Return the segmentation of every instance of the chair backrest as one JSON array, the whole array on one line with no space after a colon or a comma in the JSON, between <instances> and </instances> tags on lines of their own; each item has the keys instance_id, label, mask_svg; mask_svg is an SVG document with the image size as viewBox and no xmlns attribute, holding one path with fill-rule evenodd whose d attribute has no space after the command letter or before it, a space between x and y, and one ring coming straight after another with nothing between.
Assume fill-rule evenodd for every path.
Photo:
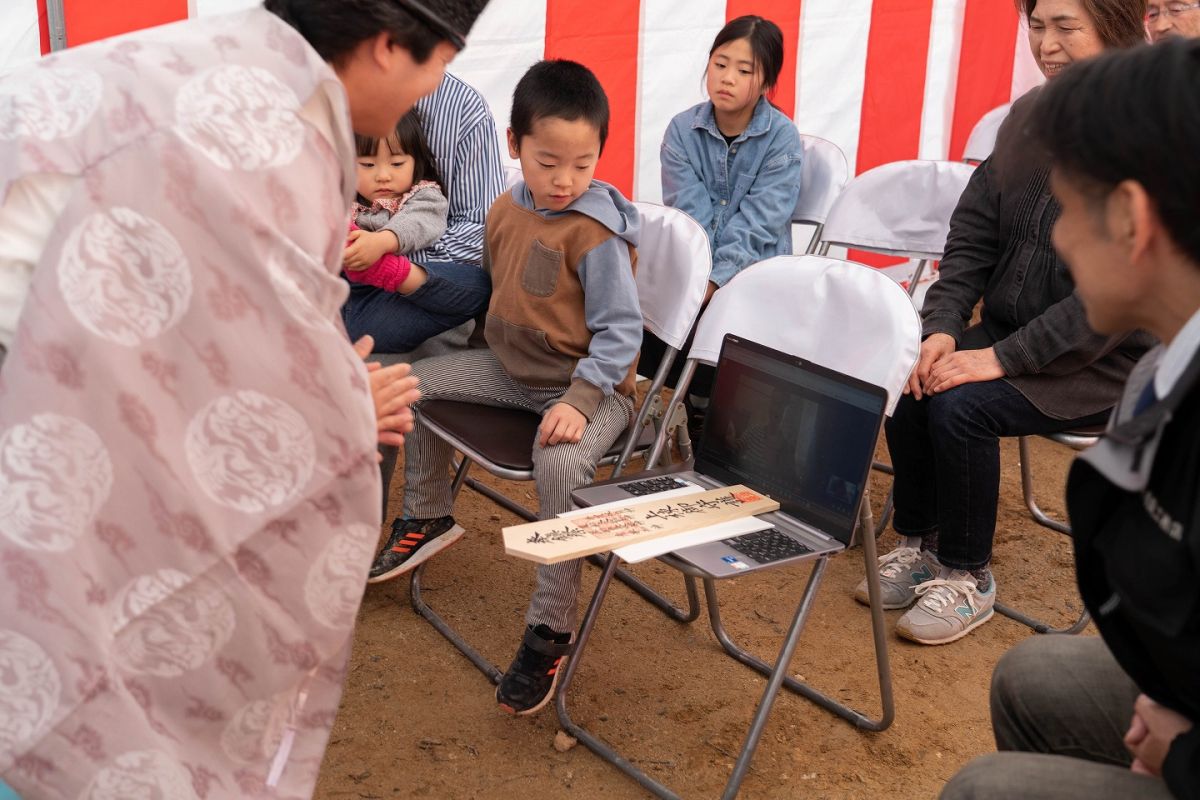
<instances>
[{"instance_id":1,"label":"chair backrest","mask_svg":"<svg viewBox=\"0 0 1200 800\"><path fill-rule=\"evenodd\" d=\"M985 114L973 128L964 149L963 160L969 164L977 164L988 158L993 151L998 131L1001 125L1008 115L1011 107L1010 103L998 107Z\"/></svg>"},{"instance_id":2,"label":"chair backrest","mask_svg":"<svg viewBox=\"0 0 1200 800\"><path fill-rule=\"evenodd\" d=\"M674 208L647 202L637 202L642 228L638 251L637 289L645 327L666 344L677 349L682 348L694 324L703 301L711 269L711 250L708 237L702 226L684 212Z\"/></svg>"},{"instance_id":3,"label":"chair backrest","mask_svg":"<svg viewBox=\"0 0 1200 800\"><path fill-rule=\"evenodd\" d=\"M865 172L850 181L829 212L822 235L822 246L834 245L915 259L940 259L944 251L951 216L974 170L961 162L913 160L889 163Z\"/></svg>"},{"instance_id":4,"label":"chair backrest","mask_svg":"<svg viewBox=\"0 0 1200 800\"><path fill-rule=\"evenodd\" d=\"M512 189L523 177L521 167L509 164L505 164L503 168L504 176L504 187L506 191Z\"/></svg>"},{"instance_id":5,"label":"chair backrest","mask_svg":"<svg viewBox=\"0 0 1200 800\"><path fill-rule=\"evenodd\" d=\"M892 413L920 353L921 321L906 292L887 276L861 264L814 255L774 257L743 270L714 295L699 321L688 358L715 365L725 333L731 333L797 356L884 388L888 394L887 413Z\"/></svg>"},{"instance_id":6,"label":"chair backrest","mask_svg":"<svg viewBox=\"0 0 1200 800\"><path fill-rule=\"evenodd\" d=\"M802 160L801 189L796 207L792 216L792 223L819 225L824 223L834 202L849 180L850 174L848 162L842 150L832 142L816 136L802 134Z\"/></svg>"}]
</instances>

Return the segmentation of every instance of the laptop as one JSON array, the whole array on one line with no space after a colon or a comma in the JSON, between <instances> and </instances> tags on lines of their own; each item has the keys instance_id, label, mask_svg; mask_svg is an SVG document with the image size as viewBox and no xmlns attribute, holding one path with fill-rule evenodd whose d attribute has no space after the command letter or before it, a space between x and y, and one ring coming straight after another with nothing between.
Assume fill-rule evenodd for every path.
<instances>
[{"instance_id":1,"label":"laptop","mask_svg":"<svg viewBox=\"0 0 1200 800\"><path fill-rule=\"evenodd\" d=\"M886 405L887 393L881 388L810 362L731 334L723 340L709 406L692 467L681 463L679 472L651 478L584 487L571 494L577 506L586 507L643 496L649 499L662 492L692 486L708 490L741 483L780 502L780 510L759 517L772 528L675 551L674 556L718 578L841 551L851 545Z\"/></svg>"}]
</instances>

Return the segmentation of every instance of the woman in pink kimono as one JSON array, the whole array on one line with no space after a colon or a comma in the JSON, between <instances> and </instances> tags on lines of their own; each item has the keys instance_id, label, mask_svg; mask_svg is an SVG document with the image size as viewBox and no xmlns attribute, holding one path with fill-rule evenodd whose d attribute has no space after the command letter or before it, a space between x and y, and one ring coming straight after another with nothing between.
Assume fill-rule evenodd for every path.
<instances>
[{"instance_id":1,"label":"woman in pink kimono","mask_svg":"<svg viewBox=\"0 0 1200 800\"><path fill-rule=\"evenodd\" d=\"M341 0L267 0L267 8L173 25L68 51L0 81L0 243L0 312L10 312L0 384L0 777L25 798L301 798L310 796L338 702L352 629L381 521L376 439L395 440L410 393L404 370L368 372L339 322L347 285L338 278L355 173L352 132L385 136L418 97L434 89L486 0L359 0L350 19Z\"/></svg>"}]
</instances>

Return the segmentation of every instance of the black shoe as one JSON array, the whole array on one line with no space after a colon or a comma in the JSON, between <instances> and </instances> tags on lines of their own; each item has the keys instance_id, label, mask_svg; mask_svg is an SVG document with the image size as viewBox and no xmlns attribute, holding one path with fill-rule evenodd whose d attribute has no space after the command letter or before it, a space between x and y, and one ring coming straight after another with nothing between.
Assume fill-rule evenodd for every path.
<instances>
[{"instance_id":1,"label":"black shoe","mask_svg":"<svg viewBox=\"0 0 1200 800\"><path fill-rule=\"evenodd\" d=\"M572 633L556 633L544 624L536 627L527 627L522 644L509 668L502 678L496 690L496 699L501 708L510 713L518 715L532 714L544 707L552 698L564 660L571 651Z\"/></svg>"},{"instance_id":2,"label":"black shoe","mask_svg":"<svg viewBox=\"0 0 1200 800\"><path fill-rule=\"evenodd\" d=\"M391 579L414 569L429 558L457 541L465 531L449 516L433 519L407 519L398 518L393 522L391 534L385 546L376 558L369 572L368 583L376 583Z\"/></svg>"}]
</instances>

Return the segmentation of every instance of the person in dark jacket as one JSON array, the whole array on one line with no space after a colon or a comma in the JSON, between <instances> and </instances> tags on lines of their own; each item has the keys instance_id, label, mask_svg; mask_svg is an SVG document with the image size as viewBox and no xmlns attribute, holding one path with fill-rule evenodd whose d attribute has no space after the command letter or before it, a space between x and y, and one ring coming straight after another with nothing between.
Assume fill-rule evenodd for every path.
<instances>
[{"instance_id":1,"label":"person in dark jacket","mask_svg":"<svg viewBox=\"0 0 1200 800\"><path fill-rule=\"evenodd\" d=\"M1052 187L1063 208L1053 241L1071 270L1090 325L1103 334L1144 327L1165 343L1147 354L1134 369L1104 438L1074 462L1067 487L1080 591L1101 637L1035 637L1014 648L999 661L992 683L992 718L1000 751L972 762L948 783L943 799L1103 800L1114 798L1200 799L1200 503L1200 193L1200 160L1178 156L1192 151L1200 135L1200 42L1179 41L1103 58L1070 72L1039 99L1034 121L1054 159Z\"/></svg>"},{"instance_id":2,"label":"person in dark jacket","mask_svg":"<svg viewBox=\"0 0 1200 800\"><path fill-rule=\"evenodd\" d=\"M910 608L896 624L899 635L926 645L956 641L992 617L997 590L990 569L1000 481L999 438L1103 425L1133 364L1153 342L1145 333L1100 335L1089 328L1070 275L1053 250L1049 234L1060 210L1049 189L1049 165L1027 130L1038 89L1016 101L997 138L995 152L977 168L952 217L939 280L930 288L923 307L924 339L918 364L885 432L895 472L895 529L903 538L899 547L879 560L883 608ZM1029 25L1031 49L1045 75L1053 82L1065 67L1110 49L1145 43L1145 0L1018 0ZM869 603L865 579L854 594L861 603ZM980 299L984 303L979 324L969 325Z\"/></svg>"}]
</instances>

